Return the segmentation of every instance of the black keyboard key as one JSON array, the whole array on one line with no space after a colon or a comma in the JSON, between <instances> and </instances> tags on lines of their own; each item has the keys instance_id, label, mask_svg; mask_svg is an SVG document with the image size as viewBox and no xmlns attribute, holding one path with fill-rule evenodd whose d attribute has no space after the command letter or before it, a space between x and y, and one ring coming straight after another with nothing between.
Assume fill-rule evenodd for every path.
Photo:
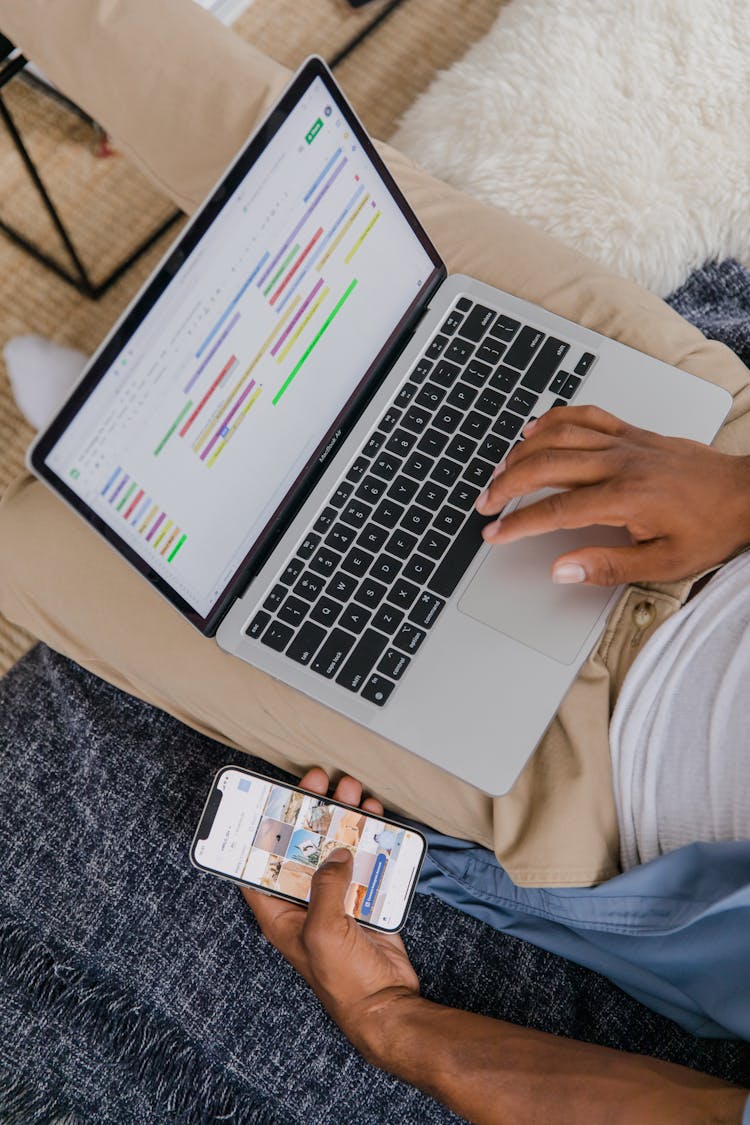
<instances>
[{"instance_id":1,"label":"black keyboard key","mask_svg":"<svg viewBox=\"0 0 750 1125\"><path fill-rule=\"evenodd\" d=\"M472 512L458 535L427 585L429 590L446 598L453 593L484 541L481 536L481 530L488 519L476 512Z\"/></svg>"},{"instance_id":2,"label":"black keyboard key","mask_svg":"<svg viewBox=\"0 0 750 1125\"><path fill-rule=\"evenodd\" d=\"M277 583L269 593L263 603L263 608L272 613L278 608L288 594L288 589L283 585Z\"/></svg>"},{"instance_id":3,"label":"black keyboard key","mask_svg":"<svg viewBox=\"0 0 750 1125\"><path fill-rule=\"evenodd\" d=\"M473 405L478 393L477 389L474 388L461 381L450 392L446 400L447 404L465 412Z\"/></svg>"},{"instance_id":4,"label":"black keyboard key","mask_svg":"<svg viewBox=\"0 0 750 1125\"><path fill-rule=\"evenodd\" d=\"M354 540L356 533L355 529L339 521L330 531L325 541L325 545L341 553L347 550L351 545Z\"/></svg>"},{"instance_id":5,"label":"black keyboard key","mask_svg":"<svg viewBox=\"0 0 750 1125\"><path fill-rule=\"evenodd\" d=\"M463 411L445 405L440 407L434 416L433 423L436 428L449 434L455 431L463 417Z\"/></svg>"},{"instance_id":6,"label":"black keyboard key","mask_svg":"<svg viewBox=\"0 0 750 1125\"><path fill-rule=\"evenodd\" d=\"M363 480L358 487L356 493L357 497L369 504L376 504L386 490L386 483L372 475L368 475Z\"/></svg>"},{"instance_id":7,"label":"black keyboard key","mask_svg":"<svg viewBox=\"0 0 750 1125\"><path fill-rule=\"evenodd\" d=\"M369 609L374 610L380 603L385 595L387 587L380 582L377 582L368 575L362 582L354 596L354 600Z\"/></svg>"},{"instance_id":8,"label":"black keyboard key","mask_svg":"<svg viewBox=\"0 0 750 1125\"><path fill-rule=\"evenodd\" d=\"M477 303L465 319L459 330L460 335L476 343L483 337L495 319L495 311Z\"/></svg>"},{"instance_id":9,"label":"black keyboard key","mask_svg":"<svg viewBox=\"0 0 750 1125\"><path fill-rule=\"evenodd\" d=\"M312 533L308 532L303 541L298 548L297 553L300 558L307 560L312 556L320 541L320 536Z\"/></svg>"},{"instance_id":10,"label":"black keyboard key","mask_svg":"<svg viewBox=\"0 0 750 1125\"><path fill-rule=\"evenodd\" d=\"M332 577L326 588L326 594L333 597L342 602L347 602L352 596L357 586L357 580L351 575L340 572Z\"/></svg>"},{"instance_id":11,"label":"black keyboard key","mask_svg":"<svg viewBox=\"0 0 750 1125\"><path fill-rule=\"evenodd\" d=\"M318 517L313 527L314 531L322 535L327 532L338 517L338 512L333 508L329 506L324 509Z\"/></svg>"},{"instance_id":12,"label":"black keyboard key","mask_svg":"<svg viewBox=\"0 0 750 1125\"><path fill-rule=\"evenodd\" d=\"M575 374L581 376L585 375L590 369L597 357L592 353L584 353L575 366L574 371Z\"/></svg>"},{"instance_id":13,"label":"black keyboard key","mask_svg":"<svg viewBox=\"0 0 750 1125\"><path fill-rule=\"evenodd\" d=\"M405 622L394 639L393 644L397 647L406 652L412 654L416 652L426 637L426 632L415 625L408 622Z\"/></svg>"},{"instance_id":14,"label":"black keyboard key","mask_svg":"<svg viewBox=\"0 0 750 1125\"><path fill-rule=\"evenodd\" d=\"M394 581L401 567L401 562L394 557L386 553L382 553L375 560L369 572L371 577L388 585Z\"/></svg>"},{"instance_id":15,"label":"black keyboard key","mask_svg":"<svg viewBox=\"0 0 750 1125\"><path fill-rule=\"evenodd\" d=\"M417 584L421 585L425 583L435 567L435 562L430 560L418 553L416 553L409 559L404 568L402 573L402 577Z\"/></svg>"},{"instance_id":16,"label":"black keyboard key","mask_svg":"<svg viewBox=\"0 0 750 1125\"><path fill-rule=\"evenodd\" d=\"M461 314L452 309L441 327L441 333L448 335L453 335L460 326L464 318Z\"/></svg>"},{"instance_id":17,"label":"black keyboard key","mask_svg":"<svg viewBox=\"0 0 750 1125\"><path fill-rule=\"evenodd\" d=\"M460 368L456 365L442 359L436 366L431 377L431 381L440 386L448 388L454 383L460 372Z\"/></svg>"},{"instance_id":18,"label":"black keyboard key","mask_svg":"<svg viewBox=\"0 0 750 1125\"><path fill-rule=\"evenodd\" d=\"M504 364L514 368L525 369L545 339L545 334L541 331L525 325L520 331L504 356Z\"/></svg>"},{"instance_id":19,"label":"black keyboard key","mask_svg":"<svg viewBox=\"0 0 750 1125\"><path fill-rule=\"evenodd\" d=\"M462 374L462 381L463 381L477 388L483 386L492 372L492 367L485 363L481 362L475 358L471 362L467 364Z\"/></svg>"},{"instance_id":20,"label":"black keyboard key","mask_svg":"<svg viewBox=\"0 0 750 1125\"><path fill-rule=\"evenodd\" d=\"M411 659L394 648L387 648L380 662L377 667L377 671L389 677L393 680L399 680L407 668Z\"/></svg>"},{"instance_id":21,"label":"black keyboard key","mask_svg":"<svg viewBox=\"0 0 750 1125\"><path fill-rule=\"evenodd\" d=\"M461 481L455 487L450 494L448 498L451 505L464 512L469 511L473 506L481 490L465 481Z\"/></svg>"},{"instance_id":22,"label":"black keyboard key","mask_svg":"<svg viewBox=\"0 0 750 1125\"><path fill-rule=\"evenodd\" d=\"M382 452L375 460L372 464L372 473L377 476L389 482L397 473L401 465L401 460L390 453Z\"/></svg>"},{"instance_id":23,"label":"black keyboard key","mask_svg":"<svg viewBox=\"0 0 750 1125\"><path fill-rule=\"evenodd\" d=\"M557 398L552 404L550 409L569 405L568 401L562 398Z\"/></svg>"},{"instance_id":24,"label":"black keyboard key","mask_svg":"<svg viewBox=\"0 0 750 1125\"><path fill-rule=\"evenodd\" d=\"M389 591L387 597L388 601L403 610L408 609L413 603L419 592L418 587L413 584L400 578Z\"/></svg>"},{"instance_id":25,"label":"black keyboard key","mask_svg":"<svg viewBox=\"0 0 750 1125\"><path fill-rule=\"evenodd\" d=\"M523 385L540 394L545 389L569 350L569 345L553 337L549 337L544 344L523 378Z\"/></svg>"},{"instance_id":26,"label":"black keyboard key","mask_svg":"<svg viewBox=\"0 0 750 1125\"><path fill-rule=\"evenodd\" d=\"M372 458L379 452L385 440L387 435L381 431L375 431L368 439L362 451L363 455Z\"/></svg>"},{"instance_id":27,"label":"black keyboard key","mask_svg":"<svg viewBox=\"0 0 750 1125\"><path fill-rule=\"evenodd\" d=\"M415 433L421 433L427 426L431 417L431 411L423 407L412 405L404 416L402 423L403 427Z\"/></svg>"},{"instance_id":28,"label":"black keyboard key","mask_svg":"<svg viewBox=\"0 0 750 1125\"><path fill-rule=\"evenodd\" d=\"M290 560L280 578L280 582L289 585L297 579L304 568L304 562L298 558Z\"/></svg>"},{"instance_id":29,"label":"black keyboard key","mask_svg":"<svg viewBox=\"0 0 750 1125\"><path fill-rule=\"evenodd\" d=\"M303 665L308 664L326 636L326 630L308 621L299 631L288 649L286 655L293 660Z\"/></svg>"},{"instance_id":30,"label":"black keyboard key","mask_svg":"<svg viewBox=\"0 0 750 1125\"><path fill-rule=\"evenodd\" d=\"M449 439L447 435L431 427L422 436L419 441L417 446L418 450L431 457L436 457L440 455L445 447Z\"/></svg>"},{"instance_id":31,"label":"black keyboard key","mask_svg":"<svg viewBox=\"0 0 750 1125\"><path fill-rule=\"evenodd\" d=\"M346 475L346 479L355 482L359 481L367 471L369 467L369 461L363 456L359 456L350 467Z\"/></svg>"},{"instance_id":32,"label":"black keyboard key","mask_svg":"<svg viewBox=\"0 0 750 1125\"><path fill-rule=\"evenodd\" d=\"M397 528L393 533L387 544L387 550L399 559L404 560L410 556L417 544L417 538L413 535L401 528Z\"/></svg>"},{"instance_id":33,"label":"black keyboard key","mask_svg":"<svg viewBox=\"0 0 750 1125\"><path fill-rule=\"evenodd\" d=\"M341 612L342 608L341 603L334 600L323 595L310 612L310 619L326 626L330 626L334 623Z\"/></svg>"},{"instance_id":34,"label":"black keyboard key","mask_svg":"<svg viewBox=\"0 0 750 1125\"><path fill-rule=\"evenodd\" d=\"M472 307L472 301L467 297L462 297L457 300L456 304L456 308L461 312L465 312L469 311Z\"/></svg>"},{"instance_id":35,"label":"black keyboard key","mask_svg":"<svg viewBox=\"0 0 750 1125\"><path fill-rule=\"evenodd\" d=\"M271 619L269 614L260 610L245 629L246 634L252 638L256 639L260 637L266 627Z\"/></svg>"},{"instance_id":36,"label":"black keyboard key","mask_svg":"<svg viewBox=\"0 0 750 1125\"><path fill-rule=\"evenodd\" d=\"M503 404L505 397L493 389L487 388L482 393L477 400L475 404L475 408L494 417L497 415Z\"/></svg>"},{"instance_id":37,"label":"black keyboard key","mask_svg":"<svg viewBox=\"0 0 750 1125\"><path fill-rule=\"evenodd\" d=\"M373 554L355 545L348 553L341 564L342 570L357 577L361 577L367 572L374 558Z\"/></svg>"},{"instance_id":38,"label":"black keyboard key","mask_svg":"<svg viewBox=\"0 0 750 1125\"><path fill-rule=\"evenodd\" d=\"M356 603L352 603L345 607L339 621L339 626L359 635L369 622L372 614L362 606Z\"/></svg>"},{"instance_id":39,"label":"black keyboard key","mask_svg":"<svg viewBox=\"0 0 750 1125\"><path fill-rule=\"evenodd\" d=\"M386 443L386 450L401 457L406 457L413 447L417 439L417 435L399 427L391 435Z\"/></svg>"},{"instance_id":40,"label":"black keyboard key","mask_svg":"<svg viewBox=\"0 0 750 1125\"><path fill-rule=\"evenodd\" d=\"M328 577L334 572L340 560L341 556L325 547L320 547L310 562L309 566L315 573Z\"/></svg>"},{"instance_id":41,"label":"black keyboard key","mask_svg":"<svg viewBox=\"0 0 750 1125\"><path fill-rule=\"evenodd\" d=\"M325 585L325 578L307 571L299 579L294 587L294 593L298 596L312 602L318 598Z\"/></svg>"},{"instance_id":42,"label":"black keyboard key","mask_svg":"<svg viewBox=\"0 0 750 1125\"><path fill-rule=\"evenodd\" d=\"M477 450L479 456L497 465L507 452L510 446L509 442L493 434L488 434Z\"/></svg>"},{"instance_id":43,"label":"black keyboard key","mask_svg":"<svg viewBox=\"0 0 750 1125\"><path fill-rule=\"evenodd\" d=\"M457 363L461 365L465 364L469 359L474 351L474 344L466 340L456 336L445 350L444 356L448 361Z\"/></svg>"},{"instance_id":44,"label":"black keyboard key","mask_svg":"<svg viewBox=\"0 0 750 1125\"><path fill-rule=\"evenodd\" d=\"M457 532L465 517L465 513L457 510L446 504L433 521L433 526L436 531L452 536Z\"/></svg>"},{"instance_id":45,"label":"black keyboard key","mask_svg":"<svg viewBox=\"0 0 750 1125\"><path fill-rule=\"evenodd\" d=\"M559 392L561 397L565 399L569 399L574 395L580 384L581 380L578 376L571 374Z\"/></svg>"},{"instance_id":46,"label":"black keyboard key","mask_svg":"<svg viewBox=\"0 0 750 1125\"><path fill-rule=\"evenodd\" d=\"M362 698L379 706L383 706L387 701L395 685L395 684L379 674L373 674L368 680L361 692Z\"/></svg>"},{"instance_id":47,"label":"black keyboard key","mask_svg":"<svg viewBox=\"0 0 750 1125\"><path fill-rule=\"evenodd\" d=\"M420 536L429 525L432 519L432 513L425 509L417 505L413 505L406 513L401 522L402 527L409 532Z\"/></svg>"},{"instance_id":48,"label":"black keyboard key","mask_svg":"<svg viewBox=\"0 0 750 1125\"><path fill-rule=\"evenodd\" d=\"M507 343L511 341L520 327L519 322L505 315L499 315L493 326L490 330L490 335Z\"/></svg>"},{"instance_id":49,"label":"black keyboard key","mask_svg":"<svg viewBox=\"0 0 750 1125\"><path fill-rule=\"evenodd\" d=\"M373 520L388 528L393 528L399 521L405 510L403 506L386 497L379 505L373 514Z\"/></svg>"},{"instance_id":50,"label":"black keyboard key","mask_svg":"<svg viewBox=\"0 0 750 1125\"><path fill-rule=\"evenodd\" d=\"M446 394L446 390L429 381L421 388L415 400L416 404L424 407L429 411L435 410L442 402Z\"/></svg>"},{"instance_id":51,"label":"black keyboard key","mask_svg":"<svg viewBox=\"0 0 750 1125\"><path fill-rule=\"evenodd\" d=\"M310 665L312 670L330 679L338 672L355 642L355 638L339 628L334 628Z\"/></svg>"},{"instance_id":52,"label":"black keyboard key","mask_svg":"<svg viewBox=\"0 0 750 1125\"><path fill-rule=\"evenodd\" d=\"M387 530L381 526L372 523L368 523L362 530L358 538L357 543L365 549L371 551L375 554L380 551L388 536Z\"/></svg>"},{"instance_id":53,"label":"black keyboard key","mask_svg":"<svg viewBox=\"0 0 750 1125\"><path fill-rule=\"evenodd\" d=\"M458 433L449 444L445 453L463 464L467 462L474 453L477 447L477 441L463 434Z\"/></svg>"},{"instance_id":54,"label":"black keyboard key","mask_svg":"<svg viewBox=\"0 0 750 1125\"><path fill-rule=\"evenodd\" d=\"M429 480L427 483L422 486L417 497L417 503L431 511L437 511L444 501L447 495L447 489Z\"/></svg>"},{"instance_id":55,"label":"black keyboard key","mask_svg":"<svg viewBox=\"0 0 750 1125\"><path fill-rule=\"evenodd\" d=\"M401 475L394 480L388 490L388 496L399 503L405 505L410 503L417 491L419 486L417 481L405 476Z\"/></svg>"},{"instance_id":56,"label":"black keyboard key","mask_svg":"<svg viewBox=\"0 0 750 1125\"><path fill-rule=\"evenodd\" d=\"M430 360L434 360L440 357L449 341L449 337L439 334L437 334L425 350L425 354Z\"/></svg>"},{"instance_id":57,"label":"black keyboard key","mask_svg":"<svg viewBox=\"0 0 750 1125\"><path fill-rule=\"evenodd\" d=\"M377 611L372 621L373 627L389 635L394 633L404 619L404 613L385 602Z\"/></svg>"},{"instance_id":58,"label":"black keyboard key","mask_svg":"<svg viewBox=\"0 0 750 1125\"><path fill-rule=\"evenodd\" d=\"M520 372L505 367L501 365L493 375L489 382L488 386L494 390L506 395L511 392L517 383L520 377Z\"/></svg>"},{"instance_id":59,"label":"black keyboard key","mask_svg":"<svg viewBox=\"0 0 750 1125\"><path fill-rule=\"evenodd\" d=\"M477 350L476 357L479 361L486 363L492 366L496 365L502 358L506 350L506 346L500 342L489 337Z\"/></svg>"},{"instance_id":60,"label":"black keyboard key","mask_svg":"<svg viewBox=\"0 0 750 1125\"><path fill-rule=\"evenodd\" d=\"M410 381L403 384L399 392L394 401L394 405L400 409L406 408L416 393L418 385Z\"/></svg>"},{"instance_id":61,"label":"black keyboard key","mask_svg":"<svg viewBox=\"0 0 750 1125\"><path fill-rule=\"evenodd\" d=\"M294 630L286 624L274 621L269 626L266 630L261 639L264 644L278 652L282 652L286 647L294 634Z\"/></svg>"},{"instance_id":62,"label":"black keyboard key","mask_svg":"<svg viewBox=\"0 0 750 1125\"><path fill-rule=\"evenodd\" d=\"M512 440L519 432L523 425L525 420L505 410L498 418L493 427L493 432L506 439Z\"/></svg>"},{"instance_id":63,"label":"black keyboard key","mask_svg":"<svg viewBox=\"0 0 750 1125\"><path fill-rule=\"evenodd\" d=\"M410 377L410 381L417 383L422 383L434 367L434 363L426 358L422 357L411 372Z\"/></svg>"},{"instance_id":64,"label":"black keyboard key","mask_svg":"<svg viewBox=\"0 0 750 1125\"><path fill-rule=\"evenodd\" d=\"M417 451L410 456L403 466L404 472L410 477L414 478L418 481L424 480L432 468L434 464L433 458L427 456L420 451Z\"/></svg>"},{"instance_id":65,"label":"black keyboard key","mask_svg":"<svg viewBox=\"0 0 750 1125\"><path fill-rule=\"evenodd\" d=\"M433 529L428 529L419 545L420 552L434 560L439 560L443 555L450 545L451 539L444 534Z\"/></svg>"},{"instance_id":66,"label":"black keyboard key","mask_svg":"<svg viewBox=\"0 0 750 1125\"><path fill-rule=\"evenodd\" d=\"M431 593L423 592L416 601L409 615L409 620L425 628L430 628L445 605L445 601Z\"/></svg>"},{"instance_id":67,"label":"black keyboard key","mask_svg":"<svg viewBox=\"0 0 750 1125\"><path fill-rule=\"evenodd\" d=\"M278 612L278 618L288 624L296 628L302 623L310 607L308 602L294 596L290 595L286 600Z\"/></svg>"},{"instance_id":68,"label":"black keyboard key","mask_svg":"<svg viewBox=\"0 0 750 1125\"><path fill-rule=\"evenodd\" d=\"M433 470L432 477L435 481L446 487L451 487L461 474L461 465L448 459L447 457L443 457L438 461Z\"/></svg>"},{"instance_id":69,"label":"black keyboard key","mask_svg":"<svg viewBox=\"0 0 750 1125\"><path fill-rule=\"evenodd\" d=\"M371 513L371 507L357 499L349 503L345 509L341 512L341 521L356 529L360 528L368 518Z\"/></svg>"},{"instance_id":70,"label":"black keyboard key","mask_svg":"<svg viewBox=\"0 0 750 1125\"><path fill-rule=\"evenodd\" d=\"M401 418L401 411L393 405L391 405L380 420L378 424L379 428L389 434Z\"/></svg>"},{"instance_id":71,"label":"black keyboard key","mask_svg":"<svg viewBox=\"0 0 750 1125\"><path fill-rule=\"evenodd\" d=\"M464 476L466 480L480 488L485 488L492 476L494 466L489 462L477 457L471 461L464 472Z\"/></svg>"},{"instance_id":72,"label":"black keyboard key","mask_svg":"<svg viewBox=\"0 0 750 1125\"><path fill-rule=\"evenodd\" d=\"M337 678L337 683L353 691L358 691L361 687L379 659L388 642L386 637L372 629L368 628L359 639Z\"/></svg>"},{"instance_id":73,"label":"black keyboard key","mask_svg":"<svg viewBox=\"0 0 750 1125\"><path fill-rule=\"evenodd\" d=\"M507 406L511 410L528 418L538 402L538 395L532 393L522 385L516 390L508 401Z\"/></svg>"},{"instance_id":74,"label":"black keyboard key","mask_svg":"<svg viewBox=\"0 0 750 1125\"><path fill-rule=\"evenodd\" d=\"M465 418L460 428L462 432L477 440L481 439L485 434L491 423L491 418L472 409Z\"/></svg>"},{"instance_id":75,"label":"black keyboard key","mask_svg":"<svg viewBox=\"0 0 750 1125\"><path fill-rule=\"evenodd\" d=\"M567 380L570 376L569 372L565 370L560 370L551 383L549 389L552 393L557 394L559 393Z\"/></svg>"},{"instance_id":76,"label":"black keyboard key","mask_svg":"<svg viewBox=\"0 0 750 1125\"><path fill-rule=\"evenodd\" d=\"M338 509L342 508L353 492L354 484L347 481L342 481L330 499L330 504L334 507Z\"/></svg>"}]
</instances>

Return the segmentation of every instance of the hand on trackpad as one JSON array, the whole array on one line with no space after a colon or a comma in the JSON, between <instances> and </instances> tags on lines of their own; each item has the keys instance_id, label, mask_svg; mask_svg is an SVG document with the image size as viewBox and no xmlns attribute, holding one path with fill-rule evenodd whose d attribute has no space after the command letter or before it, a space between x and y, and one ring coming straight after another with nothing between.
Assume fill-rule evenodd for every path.
<instances>
[{"instance_id":1,"label":"hand on trackpad","mask_svg":"<svg viewBox=\"0 0 750 1125\"><path fill-rule=\"evenodd\" d=\"M618 593L611 588L580 585L556 585L551 578L552 563L562 554L581 546L620 545L630 542L627 532L620 528L597 526L580 530L552 532L493 547L459 601L458 607L461 612L564 664L573 662L608 604Z\"/></svg>"}]
</instances>

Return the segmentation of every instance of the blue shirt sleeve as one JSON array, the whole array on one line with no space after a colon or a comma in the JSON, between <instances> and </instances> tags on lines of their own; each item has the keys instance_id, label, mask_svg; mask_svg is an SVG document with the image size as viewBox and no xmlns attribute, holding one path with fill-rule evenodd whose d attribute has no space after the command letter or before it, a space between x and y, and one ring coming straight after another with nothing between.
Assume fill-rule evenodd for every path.
<instances>
[{"instance_id":1,"label":"blue shirt sleeve","mask_svg":"<svg viewBox=\"0 0 750 1125\"><path fill-rule=\"evenodd\" d=\"M748 1096L743 1114L741 1125L750 1125L750 1096Z\"/></svg>"}]
</instances>

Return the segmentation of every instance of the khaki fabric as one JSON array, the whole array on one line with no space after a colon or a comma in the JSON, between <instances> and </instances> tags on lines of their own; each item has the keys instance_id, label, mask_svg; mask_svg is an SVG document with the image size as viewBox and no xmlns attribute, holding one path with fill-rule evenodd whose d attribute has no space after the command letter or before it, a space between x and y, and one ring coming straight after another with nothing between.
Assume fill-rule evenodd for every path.
<instances>
[{"instance_id":1,"label":"khaki fabric","mask_svg":"<svg viewBox=\"0 0 750 1125\"><path fill-rule=\"evenodd\" d=\"M512 792L500 798L490 797L225 654L195 631L101 540L36 481L26 475L8 491L0 508L0 609L9 618L113 684L164 709L198 730L298 773L313 764L353 773L391 808L492 848L516 882L527 885L583 885L607 879L618 871L618 839L608 747L609 716L623 676L646 638L683 602L691 585L628 588L617 606L597 651L589 658ZM0 26L70 95L110 130L121 147L187 211L199 203L288 78L287 72L239 40L187 0L23 0L0 0ZM735 397L733 409L716 445L731 453L750 453L750 373L726 347L710 342L656 298L514 218L433 180L406 158L382 145L389 166L453 272L466 272L726 387Z\"/></svg>"}]
</instances>

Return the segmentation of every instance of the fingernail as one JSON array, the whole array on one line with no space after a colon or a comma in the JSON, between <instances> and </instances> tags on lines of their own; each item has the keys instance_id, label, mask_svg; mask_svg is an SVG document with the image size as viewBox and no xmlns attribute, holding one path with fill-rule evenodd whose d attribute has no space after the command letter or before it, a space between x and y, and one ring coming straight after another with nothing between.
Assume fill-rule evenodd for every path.
<instances>
[{"instance_id":1,"label":"fingernail","mask_svg":"<svg viewBox=\"0 0 750 1125\"><path fill-rule=\"evenodd\" d=\"M501 462L494 470L492 476L493 480L499 476L500 474L504 472L506 467L505 462Z\"/></svg>"},{"instance_id":2,"label":"fingernail","mask_svg":"<svg viewBox=\"0 0 750 1125\"><path fill-rule=\"evenodd\" d=\"M501 520L498 519L486 525L482 530L482 534L485 539L490 539L494 538L501 528Z\"/></svg>"},{"instance_id":3,"label":"fingernail","mask_svg":"<svg viewBox=\"0 0 750 1125\"><path fill-rule=\"evenodd\" d=\"M340 863L346 861L350 853L346 848L336 848L328 855L326 862Z\"/></svg>"},{"instance_id":4,"label":"fingernail","mask_svg":"<svg viewBox=\"0 0 750 1125\"><path fill-rule=\"evenodd\" d=\"M536 427L538 423L538 419L532 419L522 428L521 432L524 436L529 434L533 432Z\"/></svg>"},{"instance_id":5,"label":"fingernail","mask_svg":"<svg viewBox=\"0 0 750 1125\"><path fill-rule=\"evenodd\" d=\"M480 494L475 502L475 508L481 511L484 507L488 499L489 494L489 490L485 488Z\"/></svg>"},{"instance_id":6,"label":"fingernail","mask_svg":"<svg viewBox=\"0 0 750 1125\"><path fill-rule=\"evenodd\" d=\"M559 584L571 584L584 582L586 578L586 573L584 569L580 564L572 563L563 563L553 569L552 578L553 582Z\"/></svg>"}]
</instances>

